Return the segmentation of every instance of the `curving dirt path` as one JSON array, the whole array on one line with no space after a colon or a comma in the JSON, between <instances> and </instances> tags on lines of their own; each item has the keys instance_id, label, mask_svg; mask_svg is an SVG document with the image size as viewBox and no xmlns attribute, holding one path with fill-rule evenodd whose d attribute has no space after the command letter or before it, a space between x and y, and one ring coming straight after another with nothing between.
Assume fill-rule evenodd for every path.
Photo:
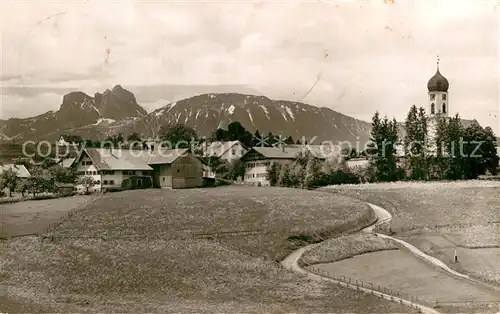
<instances>
[{"instance_id":1,"label":"curving dirt path","mask_svg":"<svg viewBox=\"0 0 500 314\"><path fill-rule=\"evenodd\" d=\"M299 266L298 261L305 252L320 244L311 244L295 251L282 261L283 267L308 276L312 279L319 280L326 280L352 289L374 294L388 300L400 303L420 309L421 313L432 314L441 313L433 309L402 298L372 289L366 288L336 280L332 278L321 276L303 269ZM377 215L378 219L375 223L363 229L362 232L373 233L373 229L377 226L388 222L392 219L392 215L382 208L372 204L367 203Z\"/></svg>"},{"instance_id":2,"label":"curving dirt path","mask_svg":"<svg viewBox=\"0 0 500 314\"><path fill-rule=\"evenodd\" d=\"M374 233L381 238L389 239L401 245L412 253L418 257L423 259L427 262L441 269L447 273L456 277L464 279L476 284L479 284L497 291L500 291L500 288L472 278L469 276L456 271L447 266L444 262L434 257L428 255L418 249L414 246L402 240L384 234ZM384 222L388 222L392 219L392 215L388 211L381 207L370 203L366 203L376 214L379 220L384 220ZM364 231L372 232L375 226L371 226L362 230Z\"/></svg>"}]
</instances>

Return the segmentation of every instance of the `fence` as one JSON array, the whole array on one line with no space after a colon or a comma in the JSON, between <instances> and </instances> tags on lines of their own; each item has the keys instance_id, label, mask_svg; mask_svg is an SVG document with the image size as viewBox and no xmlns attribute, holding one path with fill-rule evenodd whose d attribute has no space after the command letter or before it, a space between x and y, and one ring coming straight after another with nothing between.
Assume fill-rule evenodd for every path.
<instances>
[{"instance_id":1,"label":"fence","mask_svg":"<svg viewBox=\"0 0 500 314\"><path fill-rule=\"evenodd\" d=\"M500 307L500 300L426 300L411 295L400 290L395 290L379 285L342 275L335 275L334 273L312 266L307 271L325 278L330 278L336 281L343 286L354 288L359 291L361 288L369 290L372 295L388 299L410 307L411 308L421 310L417 305L422 305L430 308L451 307L455 307L464 306L472 308L493 308Z\"/></svg>"}]
</instances>

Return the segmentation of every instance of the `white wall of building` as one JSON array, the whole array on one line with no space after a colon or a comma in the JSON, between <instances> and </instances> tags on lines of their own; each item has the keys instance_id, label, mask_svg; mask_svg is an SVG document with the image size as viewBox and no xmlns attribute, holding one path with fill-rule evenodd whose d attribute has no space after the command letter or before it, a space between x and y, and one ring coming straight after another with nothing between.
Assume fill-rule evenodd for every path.
<instances>
[{"instance_id":1,"label":"white wall of building","mask_svg":"<svg viewBox=\"0 0 500 314\"><path fill-rule=\"evenodd\" d=\"M94 178L92 179L97 183L89 190L99 190L100 188L101 178L101 174L88 156L83 156L76 166L76 169L78 176L79 179L87 176ZM84 185L77 184L77 189L81 190L86 189L82 186Z\"/></svg>"},{"instance_id":2,"label":"white wall of building","mask_svg":"<svg viewBox=\"0 0 500 314\"><path fill-rule=\"evenodd\" d=\"M231 147L221 155L221 159L229 161L229 162L240 159L247 151L242 145L238 142Z\"/></svg>"}]
</instances>

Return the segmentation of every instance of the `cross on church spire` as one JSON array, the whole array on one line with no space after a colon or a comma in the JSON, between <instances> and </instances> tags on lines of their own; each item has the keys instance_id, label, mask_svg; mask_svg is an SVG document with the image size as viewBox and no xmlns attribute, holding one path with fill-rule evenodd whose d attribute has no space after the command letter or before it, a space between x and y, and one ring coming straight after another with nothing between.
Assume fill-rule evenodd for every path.
<instances>
[{"instance_id":1,"label":"cross on church spire","mask_svg":"<svg viewBox=\"0 0 500 314\"><path fill-rule=\"evenodd\" d=\"M440 61L439 54L437 56L437 70L439 70L439 65Z\"/></svg>"}]
</instances>

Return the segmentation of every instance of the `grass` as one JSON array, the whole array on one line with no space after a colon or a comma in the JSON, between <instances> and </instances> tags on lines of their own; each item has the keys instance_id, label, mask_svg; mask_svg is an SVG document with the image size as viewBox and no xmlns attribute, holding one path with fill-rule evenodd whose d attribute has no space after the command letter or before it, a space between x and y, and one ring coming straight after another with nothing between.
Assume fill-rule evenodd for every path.
<instances>
[{"instance_id":1,"label":"grass","mask_svg":"<svg viewBox=\"0 0 500 314\"><path fill-rule=\"evenodd\" d=\"M376 290L378 286L388 288L394 292L405 293L425 301L429 306L433 306L437 300L441 307L438 311L457 313L466 313L470 312L477 313L495 313L498 309L498 292L487 289L455 277L450 276L419 259L417 259L409 252L398 250L389 250L370 253L356 256L351 259L345 259L334 263L320 264L307 267L316 268L328 273L350 277L352 282L358 279L372 284Z\"/></svg>"},{"instance_id":2,"label":"grass","mask_svg":"<svg viewBox=\"0 0 500 314\"><path fill-rule=\"evenodd\" d=\"M68 211L85 205L96 198L92 196L75 196L71 197L65 197L40 200L30 200L22 202L9 203L0 205L0 237L12 236L24 234L40 233L44 232L49 224L65 215Z\"/></svg>"},{"instance_id":3,"label":"grass","mask_svg":"<svg viewBox=\"0 0 500 314\"><path fill-rule=\"evenodd\" d=\"M10 296L23 300L37 300L44 305L53 307L52 311L89 312L282 312L408 312L407 308L378 298L323 282L312 281L304 276L283 269L276 260L286 255L300 244L287 238L295 236L324 236L359 228L372 220L368 207L355 200L325 193L275 188L224 187L213 189L128 191L103 196L66 220L54 233L54 242L33 237L20 238L0 243L2 271Z\"/></svg>"},{"instance_id":4,"label":"grass","mask_svg":"<svg viewBox=\"0 0 500 314\"><path fill-rule=\"evenodd\" d=\"M334 187L328 187L327 190L340 192L375 204L384 207L392 213L393 217L391 225L394 232L406 232L416 229L429 229L453 227L486 226L492 223L500 223L500 212L497 207L500 202L500 182L494 181L462 181L460 182L437 182L419 183L403 182L384 184L368 184L356 186L349 185Z\"/></svg>"},{"instance_id":5,"label":"grass","mask_svg":"<svg viewBox=\"0 0 500 314\"><path fill-rule=\"evenodd\" d=\"M395 236L413 244L426 253L441 260L456 270L470 275L481 280L500 285L500 270L498 262L498 257L500 253L500 182L496 181L479 181L439 182L404 182L381 184L368 184L356 186L327 187L328 191L349 195L384 207L392 213L393 219L390 224L391 229L395 232ZM457 264L453 262L455 248L459 251L462 262Z\"/></svg>"},{"instance_id":6,"label":"grass","mask_svg":"<svg viewBox=\"0 0 500 314\"><path fill-rule=\"evenodd\" d=\"M388 240L376 236L372 234L358 233L356 234L344 235L339 237L327 240L321 243L317 246L307 251L302 257L300 261L303 265L311 265L325 263L329 263L345 259L351 258L356 255L385 250L390 250L399 248L395 244Z\"/></svg>"}]
</instances>

